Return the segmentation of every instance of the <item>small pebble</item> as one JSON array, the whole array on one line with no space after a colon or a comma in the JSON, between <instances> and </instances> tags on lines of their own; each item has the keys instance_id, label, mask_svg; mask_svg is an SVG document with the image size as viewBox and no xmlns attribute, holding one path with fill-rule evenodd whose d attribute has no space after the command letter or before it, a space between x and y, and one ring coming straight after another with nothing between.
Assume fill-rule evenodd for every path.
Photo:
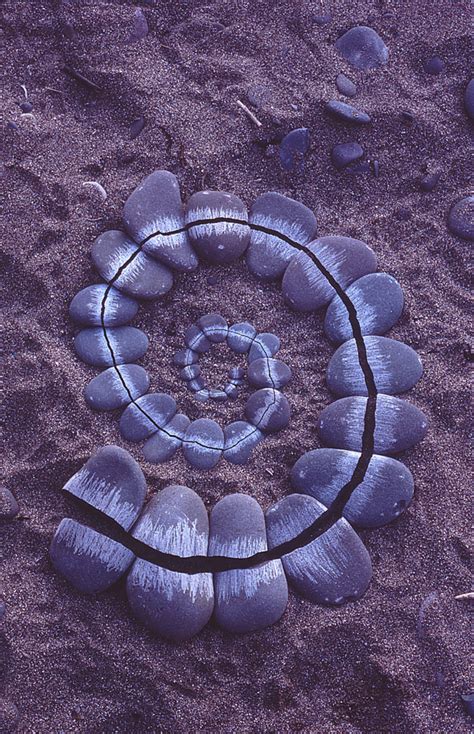
<instances>
[{"instance_id":1,"label":"small pebble","mask_svg":"<svg viewBox=\"0 0 474 734\"><path fill-rule=\"evenodd\" d=\"M412 215L411 211L405 207L401 207L395 211L395 217L400 221L408 221L411 219Z\"/></svg>"},{"instance_id":2,"label":"small pebble","mask_svg":"<svg viewBox=\"0 0 474 734\"><path fill-rule=\"evenodd\" d=\"M453 204L449 213L447 222L449 230L455 235L459 237L470 241L474 241L474 195L470 195Z\"/></svg>"},{"instance_id":3,"label":"small pebble","mask_svg":"<svg viewBox=\"0 0 474 734\"><path fill-rule=\"evenodd\" d=\"M332 149L331 154L331 159L335 167L340 170L362 157L364 153L362 146L355 142L336 144Z\"/></svg>"},{"instance_id":4,"label":"small pebble","mask_svg":"<svg viewBox=\"0 0 474 734\"><path fill-rule=\"evenodd\" d=\"M443 60L438 56L434 56L424 62L424 70L426 74L433 75L437 75L441 73L441 72L445 70L445 64Z\"/></svg>"},{"instance_id":5,"label":"small pebble","mask_svg":"<svg viewBox=\"0 0 474 734\"><path fill-rule=\"evenodd\" d=\"M1 599L0 600L0 622L5 618L6 614L6 606L5 602Z\"/></svg>"},{"instance_id":6,"label":"small pebble","mask_svg":"<svg viewBox=\"0 0 474 734\"><path fill-rule=\"evenodd\" d=\"M403 111L400 113L402 118L403 122L410 125L413 124L415 120L415 116L413 112L406 110L408 111Z\"/></svg>"},{"instance_id":7,"label":"small pebble","mask_svg":"<svg viewBox=\"0 0 474 734\"><path fill-rule=\"evenodd\" d=\"M140 8L136 8L133 15L132 24L132 28L129 35L127 39L129 43L133 43L141 40L147 36L149 31L148 24L145 16L143 12Z\"/></svg>"},{"instance_id":8,"label":"small pebble","mask_svg":"<svg viewBox=\"0 0 474 734\"><path fill-rule=\"evenodd\" d=\"M7 122L7 129L15 130L16 131L19 129L17 124L14 122L11 121Z\"/></svg>"},{"instance_id":9,"label":"small pebble","mask_svg":"<svg viewBox=\"0 0 474 734\"><path fill-rule=\"evenodd\" d=\"M225 386L224 390L228 397L232 400L234 400L238 398L239 392L238 387L234 384L229 384Z\"/></svg>"},{"instance_id":10,"label":"small pebble","mask_svg":"<svg viewBox=\"0 0 474 734\"><path fill-rule=\"evenodd\" d=\"M210 390L205 388L204 389L198 390L195 394L194 392L194 397L197 401L202 402L207 402L210 398Z\"/></svg>"},{"instance_id":11,"label":"small pebble","mask_svg":"<svg viewBox=\"0 0 474 734\"><path fill-rule=\"evenodd\" d=\"M339 73L336 79L336 85L340 93L348 97L353 97L357 94L357 90L356 86L344 73Z\"/></svg>"},{"instance_id":12,"label":"small pebble","mask_svg":"<svg viewBox=\"0 0 474 734\"><path fill-rule=\"evenodd\" d=\"M357 175L363 174L367 174L371 172L371 164L367 161L360 161L346 167L345 171L350 174Z\"/></svg>"},{"instance_id":13,"label":"small pebble","mask_svg":"<svg viewBox=\"0 0 474 734\"><path fill-rule=\"evenodd\" d=\"M215 421L205 418L194 420L188 427L184 439L183 448L183 452L186 459L193 467L204 470L212 469L220 460L224 446L224 435L222 429Z\"/></svg>"},{"instance_id":14,"label":"small pebble","mask_svg":"<svg viewBox=\"0 0 474 734\"><path fill-rule=\"evenodd\" d=\"M468 82L465 90L464 97L464 104L466 112L468 116L471 120L474 120L474 78Z\"/></svg>"},{"instance_id":15,"label":"small pebble","mask_svg":"<svg viewBox=\"0 0 474 734\"><path fill-rule=\"evenodd\" d=\"M108 367L113 365L134 362L144 356L148 348L149 340L145 333L136 327L121 326L106 329L107 339L102 328L96 327L83 329L74 337L74 346L76 353L81 360L87 364L98 367Z\"/></svg>"},{"instance_id":16,"label":"small pebble","mask_svg":"<svg viewBox=\"0 0 474 734\"><path fill-rule=\"evenodd\" d=\"M288 425L291 414L290 407L287 398L278 390L271 388L263 388L251 394L246 403L245 408L245 416L249 422L256 426L264 433L274 433L283 429Z\"/></svg>"},{"instance_id":17,"label":"small pebble","mask_svg":"<svg viewBox=\"0 0 474 734\"><path fill-rule=\"evenodd\" d=\"M223 218L248 221L248 213L245 204L235 195L218 191L202 191L194 194L190 197L186 210L185 221L188 228L188 234L191 242L199 256L208 262L218 265L231 263L238 259L246 250L250 240L250 230L247 224L223 221L219 222L193 225L194 221L209 220Z\"/></svg>"},{"instance_id":18,"label":"small pebble","mask_svg":"<svg viewBox=\"0 0 474 734\"><path fill-rule=\"evenodd\" d=\"M179 375L182 380L187 381L192 380L201 375L201 369L198 364L194 364L185 367L179 371Z\"/></svg>"},{"instance_id":19,"label":"small pebble","mask_svg":"<svg viewBox=\"0 0 474 734\"><path fill-rule=\"evenodd\" d=\"M190 423L190 419L186 415L178 413L172 419L169 423L164 426L163 430L158 431L147 440L143 447L143 453L146 460L152 463L163 463L171 459L179 448L182 446L183 440L186 430Z\"/></svg>"},{"instance_id":20,"label":"small pebble","mask_svg":"<svg viewBox=\"0 0 474 734\"><path fill-rule=\"evenodd\" d=\"M5 487L0 487L0 522L9 522L19 513L19 506L15 498L9 489Z\"/></svg>"},{"instance_id":21,"label":"small pebble","mask_svg":"<svg viewBox=\"0 0 474 734\"><path fill-rule=\"evenodd\" d=\"M114 367L110 367L92 379L84 389L84 397L90 408L97 410L113 410L129 404L131 400L135 400L146 393L150 384L150 380L148 374L144 368L138 365L130 364L125 364Z\"/></svg>"},{"instance_id":22,"label":"small pebble","mask_svg":"<svg viewBox=\"0 0 474 734\"><path fill-rule=\"evenodd\" d=\"M227 401L228 397L227 393L223 390L219 389L213 389L209 390L209 398L217 402L222 402Z\"/></svg>"},{"instance_id":23,"label":"small pebble","mask_svg":"<svg viewBox=\"0 0 474 734\"><path fill-rule=\"evenodd\" d=\"M245 369L241 367L231 367L228 372L228 376L233 380L240 380L244 378L245 376Z\"/></svg>"},{"instance_id":24,"label":"small pebble","mask_svg":"<svg viewBox=\"0 0 474 734\"><path fill-rule=\"evenodd\" d=\"M211 343L200 328L194 324L189 327L185 332L184 339L186 346L191 350L199 353L200 354L208 351L211 347Z\"/></svg>"},{"instance_id":25,"label":"small pebble","mask_svg":"<svg viewBox=\"0 0 474 734\"><path fill-rule=\"evenodd\" d=\"M262 108L271 98L271 92L269 88L261 84L255 84L248 89L246 94L248 102L252 105L258 109Z\"/></svg>"},{"instance_id":26,"label":"small pebble","mask_svg":"<svg viewBox=\"0 0 474 734\"><path fill-rule=\"evenodd\" d=\"M428 174L421 179L419 184L422 191L427 192L431 192L437 185L441 176L441 171L436 173Z\"/></svg>"},{"instance_id":27,"label":"small pebble","mask_svg":"<svg viewBox=\"0 0 474 734\"><path fill-rule=\"evenodd\" d=\"M19 106L23 113L31 113L33 109L33 107L32 103L28 101L23 101Z\"/></svg>"},{"instance_id":28,"label":"small pebble","mask_svg":"<svg viewBox=\"0 0 474 734\"><path fill-rule=\"evenodd\" d=\"M388 60L389 53L385 44L379 35L372 28L365 26L355 26L338 38L335 44L336 48L346 60L353 66L364 71L386 64Z\"/></svg>"},{"instance_id":29,"label":"small pebble","mask_svg":"<svg viewBox=\"0 0 474 734\"><path fill-rule=\"evenodd\" d=\"M166 426L176 413L177 406L174 398L164 393L149 393L139 398L133 403L129 404L122 414L119 425L119 429L122 436L125 440L136 442L144 440L150 435L162 428Z\"/></svg>"},{"instance_id":30,"label":"small pebble","mask_svg":"<svg viewBox=\"0 0 474 734\"><path fill-rule=\"evenodd\" d=\"M474 718L474 693L467 694L460 694L460 695L464 709L468 715L472 718Z\"/></svg>"},{"instance_id":31,"label":"small pebble","mask_svg":"<svg viewBox=\"0 0 474 734\"><path fill-rule=\"evenodd\" d=\"M293 170L296 166L301 170L303 167L304 157L309 148L310 136L308 128L301 128L290 131L282 140L279 147L280 160L284 169L288 171Z\"/></svg>"},{"instance_id":32,"label":"small pebble","mask_svg":"<svg viewBox=\"0 0 474 734\"><path fill-rule=\"evenodd\" d=\"M330 100L325 107L326 111L341 120L356 124L369 124L371 120L370 116L366 113L357 109L351 105L337 100Z\"/></svg>"},{"instance_id":33,"label":"small pebble","mask_svg":"<svg viewBox=\"0 0 474 734\"><path fill-rule=\"evenodd\" d=\"M199 318L197 322L197 325L211 343L220 343L226 340L228 332L228 325L225 319L219 314L215 313L205 315Z\"/></svg>"},{"instance_id":34,"label":"small pebble","mask_svg":"<svg viewBox=\"0 0 474 734\"><path fill-rule=\"evenodd\" d=\"M198 376L198 377L191 380L187 383L187 387L189 391L196 393L201 391L205 388L205 384L204 379L200 376Z\"/></svg>"}]
</instances>

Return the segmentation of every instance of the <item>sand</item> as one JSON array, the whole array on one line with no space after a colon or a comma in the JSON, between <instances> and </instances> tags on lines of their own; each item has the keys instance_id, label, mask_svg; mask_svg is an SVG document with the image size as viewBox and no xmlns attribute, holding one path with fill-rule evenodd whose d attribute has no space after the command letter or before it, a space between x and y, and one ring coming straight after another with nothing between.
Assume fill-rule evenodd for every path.
<instances>
[{"instance_id":1,"label":"sand","mask_svg":"<svg viewBox=\"0 0 474 734\"><path fill-rule=\"evenodd\" d=\"M322 3L261 0L191 2L33 2L5 0L0 11L6 41L1 102L4 206L0 220L7 277L3 283L6 388L4 478L21 505L20 515L2 530L0 590L8 609L0 628L0 712L15 703L19 713L18 732L46 733L246 732L357 734L458 734L469 729L459 696L469 690L467 651L468 605L453 598L468 589L468 330L467 260L471 245L448 234L445 220L452 202L468 192L469 123L462 106L469 56L468 2L333 2L333 21L322 27L310 20ZM418 350L426 373L407 398L427 413L431 425L427 439L403 456L417 482L414 502L394 524L362 534L374 562L374 580L362 601L337 609L318 607L291 594L286 615L272 629L242 637L229 636L210 625L193 641L176 646L157 639L130 616L122 583L92 599L79 594L52 570L48 554L50 539L62 517L87 518L60 489L96 448L110 442L125 446L141 461L151 494L173 481L194 487L209 508L223 495L237 491L249 492L266 507L289 492L289 470L302 453L319 445L315 427L318 414L330 399L323 376L332 350L322 335L322 314L299 316L286 309L278 285L261 285L240 263L228 268L201 268L196 274L178 277L173 291L160 302L141 308L136 322L148 333L152 344L142 364L150 371L153 388L172 391L189 417L213 416L223 423L241 417L246 394L227 406L196 405L186 393L170 360L187 326L202 314L219 308L228 320L245 320L281 336L281 356L291 367L295 378L286 390L294 414L288 430L262 443L248 467L236 468L222 461L209 475L190 469L181 456L160 467L142 462L139 448L121 442L117 414L94 414L86 407L81 391L97 371L80 363L71 347L74 330L66 311L75 292L98 279L89 260L92 242L103 230L120 225L122 203L143 177L159 167L173 171L180 180L184 200L203 187L232 191L249 205L260 193L275 189L315 209L321 234L347 234L367 241L377 253L379 268L397 277L406 292L406 310L391 334ZM390 48L389 65L366 74L350 69L333 47L337 36L357 22L374 26ZM354 102L373 117L373 125L354 130L325 116L324 102L337 97L335 78L342 70L358 85ZM356 139L380 166L380 176L339 174L329 162L332 145ZM283 172L273 146L289 129L310 127L311 145L303 172ZM258 129L236 105L257 84L268 88L268 100L255 112L264 125ZM206 369L218 384L228 364L240 363L222 348L207 357ZM147 38L127 44L136 6L142 8L150 25ZM63 65L73 66L103 89L94 94L64 74ZM422 63L436 52L447 64L440 77L423 74ZM418 178L440 169L441 181L432 193L419 192ZM24 97L20 84L26 84L35 117L22 117L18 105ZM109 194L104 204L82 182L98 180ZM141 135L130 141L129 126L141 114L147 119ZM402 109L415 113L412 126L401 121Z\"/></svg>"}]
</instances>

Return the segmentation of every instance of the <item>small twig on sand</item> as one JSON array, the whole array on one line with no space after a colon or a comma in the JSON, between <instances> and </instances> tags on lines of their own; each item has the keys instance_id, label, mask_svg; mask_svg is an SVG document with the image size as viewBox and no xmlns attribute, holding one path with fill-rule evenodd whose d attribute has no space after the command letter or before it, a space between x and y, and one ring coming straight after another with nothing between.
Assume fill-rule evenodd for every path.
<instances>
[{"instance_id":1,"label":"small twig on sand","mask_svg":"<svg viewBox=\"0 0 474 734\"><path fill-rule=\"evenodd\" d=\"M458 595L453 598L458 601L470 600L473 601L474 599L474 592L469 592Z\"/></svg>"},{"instance_id":2,"label":"small twig on sand","mask_svg":"<svg viewBox=\"0 0 474 734\"><path fill-rule=\"evenodd\" d=\"M237 100L238 105L258 127L261 127L262 125L261 121L255 116L252 112L241 100Z\"/></svg>"},{"instance_id":3,"label":"small twig on sand","mask_svg":"<svg viewBox=\"0 0 474 734\"><path fill-rule=\"evenodd\" d=\"M64 72L87 88L92 91L98 92L102 91L100 87L92 81L71 67L67 66L62 67Z\"/></svg>"},{"instance_id":4,"label":"small twig on sand","mask_svg":"<svg viewBox=\"0 0 474 734\"><path fill-rule=\"evenodd\" d=\"M20 87L21 87L23 91L25 96L25 100L29 99L28 98L28 94L27 89L25 85L21 84Z\"/></svg>"},{"instance_id":5,"label":"small twig on sand","mask_svg":"<svg viewBox=\"0 0 474 734\"><path fill-rule=\"evenodd\" d=\"M64 93L64 92L56 88L52 87L45 87L45 91L49 91L58 94L63 95Z\"/></svg>"}]
</instances>

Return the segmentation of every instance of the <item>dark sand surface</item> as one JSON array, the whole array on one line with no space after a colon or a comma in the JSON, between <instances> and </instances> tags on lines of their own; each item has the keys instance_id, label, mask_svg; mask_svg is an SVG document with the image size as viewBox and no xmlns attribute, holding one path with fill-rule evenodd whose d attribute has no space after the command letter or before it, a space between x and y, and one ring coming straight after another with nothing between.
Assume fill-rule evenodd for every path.
<instances>
[{"instance_id":1,"label":"dark sand surface","mask_svg":"<svg viewBox=\"0 0 474 734\"><path fill-rule=\"evenodd\" d=\"M8 277L3 285L6 336L6 444L3 480L20 502L20 516L2 529L1 594L8 608L0 629L0 712L13 702L21 713L17 731L42 733L307 732L313 734L458 734L469 731L459 694L468 690L468 606L453 597L468 590L468 328L467 263L470 245L448 234L445 219L451 203L468 191L469 124L461 102L469 77L468 2L431 2L333 2L333 21L321 28L311 19L322 4L308 1L234 0L132 2L6 0L0 7L5 52L1 95L4 207L0 224ZM177 278L176 289L161 302L142 308L136 321L150 335L151 347L142 364L150 370L153 387L175 392L182 411L229 421L241 416L246 394L226 407L196 405L185 392L170 361L186 327L201 314L218 308L230 320L251 320L259 329L275 331L282 339L282 356L295 375L286 392L294 413L289 429L259 446L252 464L238 469L222 461L212 473L195 472L180 457L161 467L142 462L140 449L121 442L116 415L94 414L85 406L81 390L97 371L80 363L73 351L67 305L78 290L98 280L88 256L95 236L120 224L122 203L143 177L161 167L178 175L184 199L203 187L232 191L250 204L259 193L273 189L304 202L317 213L320 234L339 233L365 239L376 251L380 268L394 275L404 287L407 308L392 334L417 349L424 363L425 376L407 398L430 416L428 437L403 457L417 481L415 501L396 523L362 535L374 563L374 580L362 601L337 609L319 607L291 594L288 610L276 627L238 639L209 626L193 641L176 647L157 639L130 616L122 584L95 598L83 597L53 572L47 552L51 537L63 516L87 520L60 489L98 446L113 442L130 449L145 471L151 494L172 481L193 486L209 508L223 495L236 491L250 492L265 508L289 491L289 471L300 454L319 445L314 423L329 399L323 376L332 350L322 335L322 315L294 315L283 304L278 286L257 283L242 264ZM365 74L349 68L333 48L337 36L357 22L374 26L391 50L388 66ZM338 96L334 80L343 70L359 87L354 102L373 117L373 125L355 130L326 117L323 103ZM284 173L269 145L300 125L311 129L311 147L303 173ZM356 139L380 165L380 176L340 174L328 159L333 144ZM264 125L258 130L236 105L255 84L269 88L269 100L256 113ZM151 32L136 44L126 44L136 6L144 9ZM93 94L63 73L64 64L74 66L103 89ZM215 349L206 359L217 383L230 354ZM420 193L417 181L427 171L443 172L434 192ZM437 53L447 64L440 76L425 75L422 61ZM109 193L104 205L81 184L98 180ZM23 83L34 106L34 118L20 117ZM131 142L128 126L143 113L147 123L141 135ZM417 119L411 127L400 119L401 110L411 110ZM211 272L219 278L214 286L206 281Z\"/></svg>"}]
</instances>

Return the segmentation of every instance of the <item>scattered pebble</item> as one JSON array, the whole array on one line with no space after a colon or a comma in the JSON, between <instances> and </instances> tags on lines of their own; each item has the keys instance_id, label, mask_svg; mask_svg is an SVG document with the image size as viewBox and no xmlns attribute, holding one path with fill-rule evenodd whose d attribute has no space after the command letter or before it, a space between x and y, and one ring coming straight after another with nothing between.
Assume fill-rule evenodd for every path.
<instances>
[{"instance_id":1,"label":"scattered pebble","mask_svg":"<svg viewBox=\"0 0 474 734\"><path fill-rule=\"evenodd\" d=\"M406 123L410 125L414 123L415 119L415 117L414 113L408 110L407 110L400 112L402 120Z\"/></svg>"},{"instance_id":2,"label":"scattered pebble","mask_svg":"<svg viewBox=\"0 0 474 734\"><path fill-rule=\"evenodd\" d=\"M280 160L283 167L288 171L293 170L297 165L301 171L303 169L304 157L309 148L310 137L308 128L301 128L290 131L282 140L279 147Z\"/></svg>"},{"instance_id":3,"label":"scattered pebble","mask_svg":"<svg viewBox=\"0 0 474 734\"><path fill-rule=\"evenodd\" d=\"M5 487L0 487L0 521L10 521L18 514L19 510L19 506L15 498L9 489Z\"/></svg>"},{"instance_id":4,"label":"scattered pebble","mask_svg":"<svg viewBox=\"0 0 474 734\"><path fill-rule=\"evenodd\" d=\"M459 237L470 241L474 241L474 195L470 195L460 200L453 205L449 213L447 222L449 230L455 235Z\"/></svg>"},{"instance_id":5,"label":"scattered pebble","mask_svg":"<svg viewBox=\"0 0 474 734\"><path fill-rule=\"evenodd\" d=\"M357 94L357 90L356 86L344 73L339 73L336 79L336 85L340 93L348 97L353 97Z\"/></svg>"},{"instance_id":6,"label":"scattered pebble","mask_svg":"<svg viewBox=\"0 0 474 734\"><path fill-rule=\"evenodd\" d=\"M14 122L10 121L8 122L7 123L7 128L15 131L19 129L17 124Z\"/></svg>"},{"instance_id":7,"label":"scattered pebble","mask_svg":"<svg viewBox=\"0 0 474 734\"><path fill-rule=\"evenodd\" d=\"M143 115L133 120L130 126L130 139L133 140L138 137L144 128L145 124L145 118Z\"/></svg>"},{"instance_id":8,"label":"scattered pebble","mask_svg":"<svg viewBox=\"0 0 474 734\"><path fill-rule=\"evenodd\" d=\"M378 160L372 160L371 163L373 173L375 178L377 178L379 177L380 167Z\"/></svg>"},{"instance_id":9,"label":"scattered pebble","mask_svg":"<svg viewBox=\"0 0 474 734\"><path fill-rule=\"evenodd\" d=\"M19 106L23 113L31 113L33 109L33 107L32 103L28 101L23 101Z\"/></svg>"},{"instance_id":10,"label":"scattered pebble","mask_svg":"<svg viewBox=\"0 0 474 734\"><path fill-rule=\"evenodd\" d=\"M348 31L338 38L335 44L336 48L346 60L353 66L361 70L366 70L374 68L387 63L389 54L388 50L382 39L372 28L365 26L356 26Z\"/></svg>"},{"instance_id":11,"label":"scattered pebble","mask_svg":"<svg viewBox=\"0 0 474 734\"><path fill-rule=\"evenodd\" d=\"M326 111L339 119L356 124L369 124L371 120L370 116L366 113L357 109L351 105L337 100L330 100L325 107Z\"/></svg>"},{"instance_id":12,"label":"scattered pebble","mask_svg":"<svg viewBox=\"0 0 474 734\"><path fill-rule=\"evenodd\" d=\"M133 15L132 22L132 28L129 35L127 39L129 43L133 43L143 39L148 35L149 29L147 21L145 16L143 12L140 8L136 8Z\"/></svg>"},{"instance_id":13,"label":"scattered pebble","mask_svg":"<svg viewBox=\"0 0 474 734\"><path fill-rule=\"evenodd\" d=\"M474 717L474 693L470 693L468 694L460 694L461 699L465 710L473 719Z\"/></svg>"},{"instance_id":14,"label":"scattered pebble","mask_svg":"<svg viewBox=\"0 0 474 734\"><path fill-rule=\"evenodd\" d=\"M471 120L474 120L474 78L468 82L465 90L464 97L464 104L466 112L468 116Z\"/></svg>"},{"instance_id":15,"label":"scattered pebble","mask_svg":"<svg viewBox=\"0 0 474 734\"><path fill-rule=\"evenodd\" d=\"M434 190L438 183L441 176L441 172L434 173L428 174L421 179L419 184L422 191L426 192L430 192Z\"/></svg>"},{"instance_id":16,"label":"scattered pebble","mask_svg":"<svg viewBox=\"0 0 474 734\"><path fill-rule=\"evenodd\" d=\"M445 70L445 62L438 56L434 56L424 62L424 69L425 73L432 75L437 75Z\"/></svg>"},{"instance_id":17,"label":"scattered pebble","mask_svg":"<svg viewBox=\"0 0 474 734\"><path fill-rule=\"evenodd\" d=\"M362 157L364 153L362 146L356 142L350 142L335 145L331 152L331 159L335 167L340 170Z\"/></svg>"}]
</instances>

